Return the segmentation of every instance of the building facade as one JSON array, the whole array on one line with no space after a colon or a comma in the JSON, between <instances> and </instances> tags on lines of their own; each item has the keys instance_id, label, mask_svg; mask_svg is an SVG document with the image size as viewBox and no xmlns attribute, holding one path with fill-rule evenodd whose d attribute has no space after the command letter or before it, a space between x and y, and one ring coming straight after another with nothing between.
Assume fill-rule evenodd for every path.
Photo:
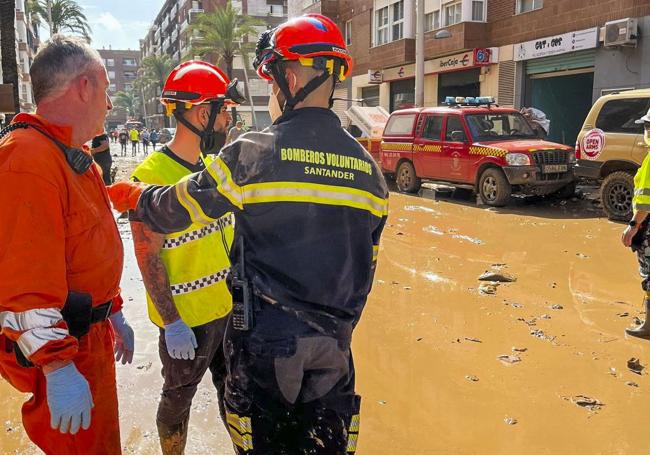
<instances>
[{"instance_id":1,"label":"building facade","mask_svg":"<svg viewBox=\"0 0 650 455\"><path fill-rule=\"evenodd\" d=\"M114 96L117 92L132 92L136 97L141 97L139 91L134 89L133 85L137 77L141 58L140 51L136 50L114 50L109 47L108 49L99 49L97 50L102 58L106 67L110 83L108 91L110 96ZM124 124L131 116L139 120L143 115L142 110L138 109L132 116L123 108L115 106L108 114L106 122L109 130Z\"/></svg>"},{"instance_id":2,"label":"building facade","mask_svg":"<svg viewBox=\"0 0 650 455\"><path fill-rule=\"evenodd\" d=\"M513 107L534 106L544 111L551 120L551 139L572 145L586 115L595 99L611 91L650 86L650 70L642 64L650 54L650 44L643 39L650 31L650 3L632 0L441 0L424 0L425 14L424 52L425 68L424 93L426 106L438 105L448 96L494 96L500 105ZM391 111L415 105L416 0L289 0L289 11L295 15L307 12L321 12L333 18L340 26L355 62L348 99L363 99L364 105L379 105ZM436 39L436 32L445 29L452 35L446 39Z\"/></svg>"},{"instance_id":3,"label":"building facade","mask_svg":"<svg viewBox=\"0 0 650 455\"><path fill-rule=\"evenodd\" d=\"M14 43L7 46L3 44L1 48L5 49L5 55L0 55L0 59L6 59L0 66L0 82L4 84L12 84L11 88L7 86L6 90L2 90L3 96L11 97L11 100L3 100L2 105L12 105L12 112L34 112L35 106L29 70L39 44L39 38L38 29L31 20L31 14L25 9L25 0L16 0L14 12L14 33L7 35L3 33L0 39L6 38ZM18 106L14 101L13 90L17 90L18 100ZM8 59L15 59L16 65L9 65Z\"/></svg>"},{"instance_id":4,"label":"building facade","mask_svg":"<svg viewBox=\"0 0 650 455\"><path fill-rule=\"evenodd\" d=\"M193 45L201 41L202 37L190 31L190 27L200 15L212 13L226 5L227 0L166 0L145 37L141 42L141 52L142 58L152 55L169 55L175 64L193 58L191 51ZM248 71L244 70L244 59L238 55L233 62L233 75L240 83L240 88L249 101L237 108L238 117L249 127L262 129L270 124L270 117L267 110L269 90L269 84L257 76L250 66L254 56L250 54L247 59ZM232 5L240 14L252 17L261 24L255 27L257 31L261 32L286 20L286 7L283 0L233 0ZM145 118L148 126L158 128L175 123L173 118L165 118L163 107L159 101L160 87L153 87L145 92L147 114ZM211 54L202 58L218 65L225 71L225 66L220 62L218 54ZM254 43L257 39L257 35L248 39Z\"/></svg>"}]
</instances>

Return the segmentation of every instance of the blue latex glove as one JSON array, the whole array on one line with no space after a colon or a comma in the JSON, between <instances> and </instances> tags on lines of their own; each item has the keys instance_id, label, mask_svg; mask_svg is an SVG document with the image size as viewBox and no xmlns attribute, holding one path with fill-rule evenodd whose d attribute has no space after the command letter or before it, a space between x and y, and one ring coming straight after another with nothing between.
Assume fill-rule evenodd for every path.
<instances>
[{"instance_id":1,"label":"blue latex glove","mask_svg":"<svg viewBox=\"0 0 650 455\"><path fill-rule=\"evenodd\" d=\"M73 362L63 367L53 371L45 375L47 400L51 416L51 428L64 433L76 434L80 427L86 430L91 426L91 409L94 405L88 382L77 369Z\"/></svg>"},{"instance_id":2,"label":"blue latex glove","mask_svg":"<svg viewBox=\"0 0 650 455\"><path fill-rule=\"evenodd\" d=\"M126 320L121 310L110 316L110 318L115 334L115 359L123 364L132 363L134 350L134 332Z\"/></svg>"},{"instance_id":3,"label":"blue latex glove","mask_svg":"<svg viewBox=\"0 0 650 455\"><path fill-rule=\"evenodd\" d=\"M177 321L165 326L165 340L168 352L171 358L178 359L193 360L195 357L195 350L198 346L195 335L194 334L190 327L185 324L182 319L178 319Z\"/></svg>"}]
</instances>

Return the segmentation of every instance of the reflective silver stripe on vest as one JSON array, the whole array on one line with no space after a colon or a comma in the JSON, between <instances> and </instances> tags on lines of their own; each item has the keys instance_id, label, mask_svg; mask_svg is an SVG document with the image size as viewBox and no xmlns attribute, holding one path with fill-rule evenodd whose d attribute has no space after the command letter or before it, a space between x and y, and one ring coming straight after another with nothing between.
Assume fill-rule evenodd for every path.
<instances>
[{"instance_id":1,"label":"reflective silver stripe on vest","mask_svg":"<svg viewBox=\"0 0 650 455\"><path fill-rule=\"evenodd\" d=\"M220 229L224 229L229 226L234 224L234 215L223 217L218 219L214 222L200 229L188 232L178 237L165 239L162 249L172 249L192 241L198 240Z\"/></svg>"},{"instance_id":2,"label":"reflective silver stripe on vest","mask_svg":"<svg viewBox=\"0 0 650 455\"><path fill-rule=\"evenodd\" d=\"M38 328L36 329L30 330L24 333L18 338L17 342L21 350L26 357L29 358L46 344L51 341L55 341L62 340L69 335L68 329L58 328Z\"/></svg>"},{"instance_id":3,"label":"reflective silver stripe on vest","mask_svg":"<svg viewBox=\"0 0 650 455\"><path fill-rule=\"evenodd\" d=\"M209 286L225 279L230 271L229 267L218 272L196 280L189 282L175 284L170 286L172 295L180 295L192 292L205 287Z\"/></svg>"},{"instance_id":4,"label":"reflective silver stripe on vest","mask_svg":"<svg viewBox=\"0 0 650 455\"><path fill-rule=\"evenodd\" d=\"M22 312L14 312L8 311L0 312L0 327L3 329L8 329L19 332L25 331L37 328L52 327L62 320L62 316L58 308L42 308L29 310Z\"/></svg>"}]
</instances>

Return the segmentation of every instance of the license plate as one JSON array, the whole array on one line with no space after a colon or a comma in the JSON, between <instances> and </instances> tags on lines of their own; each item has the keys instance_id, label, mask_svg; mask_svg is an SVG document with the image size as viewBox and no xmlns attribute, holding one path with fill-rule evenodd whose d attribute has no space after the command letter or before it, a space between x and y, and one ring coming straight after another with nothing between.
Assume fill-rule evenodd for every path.
<instances>
[{"instance_id":1,"label":"license plate","mask_svg":"<svg viewBox=\"0 0 650 455\"><path fill-rule=\"evenodd\" d=\"M542 169L543 173L563 173L568 171L568 165L544 165Z\"/></svg>"}]
</instances>

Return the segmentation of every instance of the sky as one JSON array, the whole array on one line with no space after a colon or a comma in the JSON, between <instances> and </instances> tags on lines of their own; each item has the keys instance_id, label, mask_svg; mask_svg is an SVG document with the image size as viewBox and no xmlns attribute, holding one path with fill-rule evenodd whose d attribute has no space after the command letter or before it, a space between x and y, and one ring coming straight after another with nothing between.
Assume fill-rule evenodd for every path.
<instances>
[{"instance_id":1,"label":"sky","mask_svg":"<svg viewBox=\"0 0 650 455\"><path fill-rule=\"evenodd\" d=\"M98 49L107 48L111 45L113 49L139 49L139 39L143 39L165 0L77 0L83 9L92 30L92 46Z\"/></svg>"}]
</instances>

